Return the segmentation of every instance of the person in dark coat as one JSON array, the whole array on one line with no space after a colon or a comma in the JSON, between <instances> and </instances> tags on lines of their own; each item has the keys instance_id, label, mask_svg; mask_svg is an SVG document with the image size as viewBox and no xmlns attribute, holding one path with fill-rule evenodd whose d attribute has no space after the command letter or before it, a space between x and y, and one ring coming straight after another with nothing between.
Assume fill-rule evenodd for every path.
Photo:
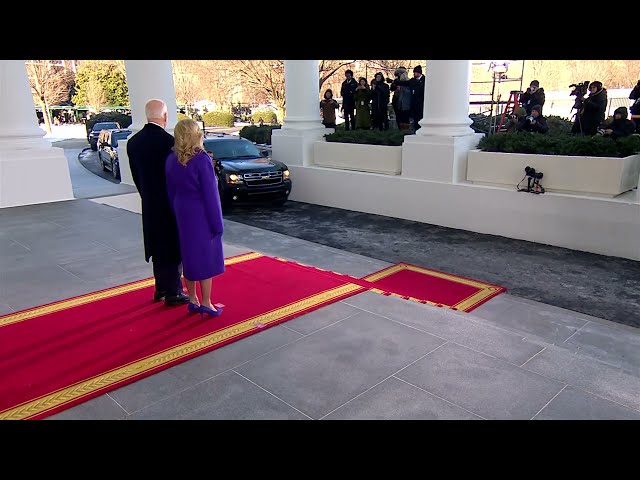
<instances>
[{"instance_id":1,"label":"person in dark coat","mask_svg":"<svg viewBox=\"0 0 640 480\"><path fill-rule=\"evenodd\" d=\"M615 140L616 139L629 136L635 133L636 127L632 121L628 119L628 112L626 107L619 107L614 112L614 117L611 123L604 127L603 134Z\"/></svg>"},{"instance_id":2,"label":"person in dark coat","mask_svg":"<svg viewBox=\"0 0 640 480\"><path fill-rule=\"evenodd\" d=\"M406 130L410 129L411 101L411 89L407 86L401 86L387 78L387 82L391 82L390 91L394 92L392 103L396 118L396 122L400 130ZM406 81L408 80L408 71L403 67L398 67L394 73L395 79Z\"/></svg>"},{"instance_id":3,"label":"person in dark coat","mask_svg":"<svg viewBox=\"0 0 640 480\"><path fill-rule=\"evenodd\" d=\"M169 154L166 160L166 182L169 200L177 221L185 281L189 295L188 313L198 313L202 315L217 316L222 312L222 308L215 308L211 301L212 278L225 272L222 236L224 228L217 178L215 173L212 159L205 152L203 144L203 134L196 122L190 119L184 119L176 123L174 151ZM195 282L199 282L202 298L198 300Z\"/></svg>"},{"instance_id":4,"label":"person in dark coat","mask_svg":"<svg viewBox=\"0 0 640 480\"><path fill-rule=\"evenodd\" d=\"M636 116L640 115L640 80L638 80L637 84L632 90L629 95L629 99L634 100L629 110L632 116ZM636 132L640 134L640 118L635 120Z\"/></svg>"},{"instance_id":5,"label":"person in dark coat","mask_svg":"<svg viewBox=\"0 0 640 480\"><path fill-rule=\"evenodd\" d=\"M385 82L383 74L380 72L377 72L372 83L371 96L371 109L373 125L374 130L378 129L380 131L389 129L388 108L390 93L389 85Z\"/></svg>"},{"instance_id":6,"label":"person in dark coat","mask_svg":"<svg viewBox=\"0 0 640 480\"><path fill-rule=\"evenodd\" d=\"M189 297L184 295L181 277L181 258L177 227L175 217L170 206L166 187L165 162L174 144L174 137L165 131L168 119L167 105L161 100L154 99L147 102L145 109L147 124L127 141L127 152L133 179L142 200L142 222L146 262L152 259L155 282L154 301L165 301L165 305L172 306L188 303Z\"/></svg>"},{"instance_id":7,"label":"person in dark coat","mask_svg":"<svg viewBox=\"0 0 640 480\"><path fill-rule=\"evenodd\" d=\"M358 86L358 82L353 77L353 72L350 70L346 70L345 75L345 79L342 84L341 88L342 106L342 110L344 114L345 124L345 130L356 129L356 121L354 116L355 108L356 108L355 97L356 90Z\"/></svg>"},{"instance_id":8,"label":"person in dark coat","mask_svg":"<svg viewBox=\"0 0 640 480\"><path fill-rule=\"evenodd\" d=\"M521 95L520 99L520 103L525 109L527 116L531 115L532 110L533 106L539 105L542 108L545 102L545 96L544 89L539 87L539 80L533 80L530 84L529 88Z\"/></svg>"},{"instance_id":9,"label":"person in dark coat","mask_svg":"<svg viewBox=\"0 0 640 480\"><path fill-rule=\"evenodd\" d=\"M422 72L422 67L419 65L413 69L414 77L408 80L394 80L393 83L397 85L409 87L412 95L411 100L411 114L413 121L414 130L418 130L420 127L419 122L423 117L424 100L425 78Z\"/></svg>"},{"instance_id":10,"label":"person in dark coat","mask_svg":"<svg viewBox=\"0 0 640 480\"><path fill-rule=\"evenodd\" d=\"M598 127L604 122L607 103L607 92L600 81L593 81L589 86L590 95L583 100L579 111L576 115L576 119L572 128L572 133L591 136L597 134Z\"/></svg>"},{"instance_id":11,"label":"person in dark coat","mask_svg":"<svg viewBox=\"0 0 640 480\"><path fill-rule=\"evenodd\" d=\"M327 89L324 94L324 98L320 102L320 109L322 117L322 121L323 125L327 128L336 128L336 111L339 107L338 103L333 97L333 93L331 89Z\"/></svg>"},{"instance_id":12,"label":"person in dark coat","mask_svg":"<svg viewBox=\"0 0 640 480\"><path fill-rule=\"evenodd\" d=\"M543 134L548 132L549 128L546 119L541 115L542 107L538 105L532 107L531 111L531 115L525 117L521 119L518 123L517 127L517 131L523 131L539 133Z\"/></svg>"}]
</instances>

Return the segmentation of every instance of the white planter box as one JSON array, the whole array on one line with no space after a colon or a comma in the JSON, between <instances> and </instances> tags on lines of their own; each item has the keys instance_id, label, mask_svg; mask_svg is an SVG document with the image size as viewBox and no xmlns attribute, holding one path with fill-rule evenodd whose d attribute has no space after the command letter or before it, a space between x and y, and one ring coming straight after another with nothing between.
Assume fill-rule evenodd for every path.
<instances>
[{"instance_id":1,"label":"white planter box","mask_svg":"<svg viewBox=\"0 0 640 480\"><path fill-rule=\"evenodd\" d=\"M514 189L524 176L527 165L544 174L540 182L546 191L596 196L613 197L637 187L640 174L640 154L622 158L604 157L562 156L491 152L485 152L478 150L468 151L467 180L475 184L498 186ZM527 179L521 184L526 187Z\"/></svg>"},{"instance_id":2,"label":"white planter box","mask_svg":"<svg viewBox=\"0 0 640 480\"><path fill-rule=\"evenodd\" d=\"M402 146L387 146L319 141L314 143L314 164L318 166L358 171L396 175L401 174L402 158Z\"/></svg>"}]
</instances>

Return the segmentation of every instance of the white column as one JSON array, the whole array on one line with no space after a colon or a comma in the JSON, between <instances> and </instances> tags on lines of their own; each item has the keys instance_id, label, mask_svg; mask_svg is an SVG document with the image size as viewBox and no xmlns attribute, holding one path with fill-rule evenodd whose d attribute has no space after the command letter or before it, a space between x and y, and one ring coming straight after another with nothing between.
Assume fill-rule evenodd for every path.
<instances>
[{"instance_id":1,"label":"white column","mask_svg":"<svg viewBox=\"0 0 640 480\"><path fill-rule=\"evenodd\" d=\"M166 130L171 134L177 122L177 108L171 60L125 60L125 67L132 117L132 125L128 128L133 131L129 138L146 125L145 105L148 100L155 99L163 100L167 104L168 114L168 121ZM132 185L134 184L130 169L128 157L126 150L127 140L118 142L118 156L122 183Z\"/></svg>"},{"instance_id":2,"label":"white column","mask_svg":"<svg viewBox=\"0 0 640 480\"><path fill-rule=\"evenodd\" d=\"M469 85L472 65L466 60L428 60L426 68L424 114L419 123L421 127L414 135L406 136L402 148L402 176L446 183L466 182L467 160L467 152L476 147L482 135L474 133L470 126L472 122L469 116Z\"/></svg>"},{"instance_id":3,"label":"white column","mask_svg":"<svg viewBox=\"0 0 640 480\"><path fill-rule=\"evenodd\" d=\"M286 112L283 125L283 129L314 129L325 128L321 121L319 105L319 60L285 60L285 90Z\"/></svg>"},{"instance_id":4,"label":"white column","mask_svg":"<svg viewBox=\"0 0 640 480\"><path fill-rule=\"evenodd\" d=\"M469 95L470 89L471 63L465 60L430 60L428 64L425 82L424 115L419 123L422 128L417 131L417 135L461 136L475 133L470 127L472 122L469 116Z\"/></svg>"},{"instance_id":5,"label":"white column","mask_svg":"<svg viewBox=\"0 0 640 480\"><path fill-rule=\"evenodd\" d=\"M288 165L295 165L306 166L313 165L313 146L315 142L324 140L323 135L334 132L334 129L328 129L321 123L319 89L319 60L285 60L285 90L286 112L282 129L272 131L272 154L274 159L281 161ZM295 187L292 192L295 196Z\"/></svg>"},{"instance_id":6,"label":"white column","mask_svg":"<svg viewBox=\"0 0 640 480\"><path fill-rule=\"evenodd\" d=\"M24 60L1 60L0 65L0 208L73 199L73 195L69 171L69 166L63 149L54 147L42 137L46 134L38 125L33 98Z\"/></svg>"}]
</instances>

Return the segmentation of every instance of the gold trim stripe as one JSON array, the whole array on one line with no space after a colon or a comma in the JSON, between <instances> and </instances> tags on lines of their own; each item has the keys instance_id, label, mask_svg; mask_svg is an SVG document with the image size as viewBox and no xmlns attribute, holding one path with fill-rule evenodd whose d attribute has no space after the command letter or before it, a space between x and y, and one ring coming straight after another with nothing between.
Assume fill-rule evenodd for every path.
<instances>
[{"instance_id":1,"label":"gold trim stripe","mask_svg":"<svg viewBox=\"0 0 640 480\"><path fill-rule=\"evenodd\" d=\"M41 316L68 309L100 300L131 292L148 287L153 286L155 282L153 278L150 278L88 294L19 312L0 317L0 327ZM225 266L232 265L262 257L260 253L251 252L225 259Z\"/></svg>"},{"instance_id":2,"label":"gold trim stripe","mask_svg":"<svg viewBox=\"0 0 640 480\"><path fill-rule=\"evenodd\" d=\"M381 279L399 272L403 270L407 270L444 279L469 286L480 289L466 298L458 302L452 306L442 303L437 303L427 300L423 300L412 297L406 297L402 295L391 292L386 292L377 288L372 288L371 291L381 294L393 296L421 303L425 303L430 305L465 311L492 296L505 290L504 288L493 285L440 272L404 263L403 262L363 278L363 280L368 281L373 283Z\"/></svg>"},{"instance_id":3,"label":"gold trim stripe","mask_svg":"<svg viewBox=\"0 0 640 480\"><path fill-rule=\"evenodd\" d=\"M348 283L322 292L273 310L253 317L247 320L168 349L140 360L51 393L6 410L0 413L0 420L15 420L29 418L83 397L98 390L107 388L125 380L141 375L150 370L176 360L216 345L226 340L232 339L257 328L261 328L287 317L317 306L339 297L367 289L359 285Z\"/></svg>"}]
</instances>

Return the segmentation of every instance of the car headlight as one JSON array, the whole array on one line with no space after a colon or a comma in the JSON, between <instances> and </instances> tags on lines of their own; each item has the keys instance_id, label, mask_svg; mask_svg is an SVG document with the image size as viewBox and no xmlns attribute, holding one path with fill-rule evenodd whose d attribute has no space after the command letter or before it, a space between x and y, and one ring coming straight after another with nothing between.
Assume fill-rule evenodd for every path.
<instances>
[{"instance_id":1,"label":"car headlight","mask_svg":"<svg viewBox=\"0 0 640 480\"><path fill-rule=\"evenodd\" d=\"M283 177L285 180L289 179L290 175L290 174L289 170L284 170L283 173Z\"/></svg>"},{"instance_id":2,"label":"car headlight","mask_svg":"<svg viewBox=\"0 0 640 480\"><path fill-rule=\"evenodd\" d=\"M241 175L233 174L228 174L226 175L227 181L227 183L232 184L242 184L243 180Z\"/></svg>"}]
</instances>

